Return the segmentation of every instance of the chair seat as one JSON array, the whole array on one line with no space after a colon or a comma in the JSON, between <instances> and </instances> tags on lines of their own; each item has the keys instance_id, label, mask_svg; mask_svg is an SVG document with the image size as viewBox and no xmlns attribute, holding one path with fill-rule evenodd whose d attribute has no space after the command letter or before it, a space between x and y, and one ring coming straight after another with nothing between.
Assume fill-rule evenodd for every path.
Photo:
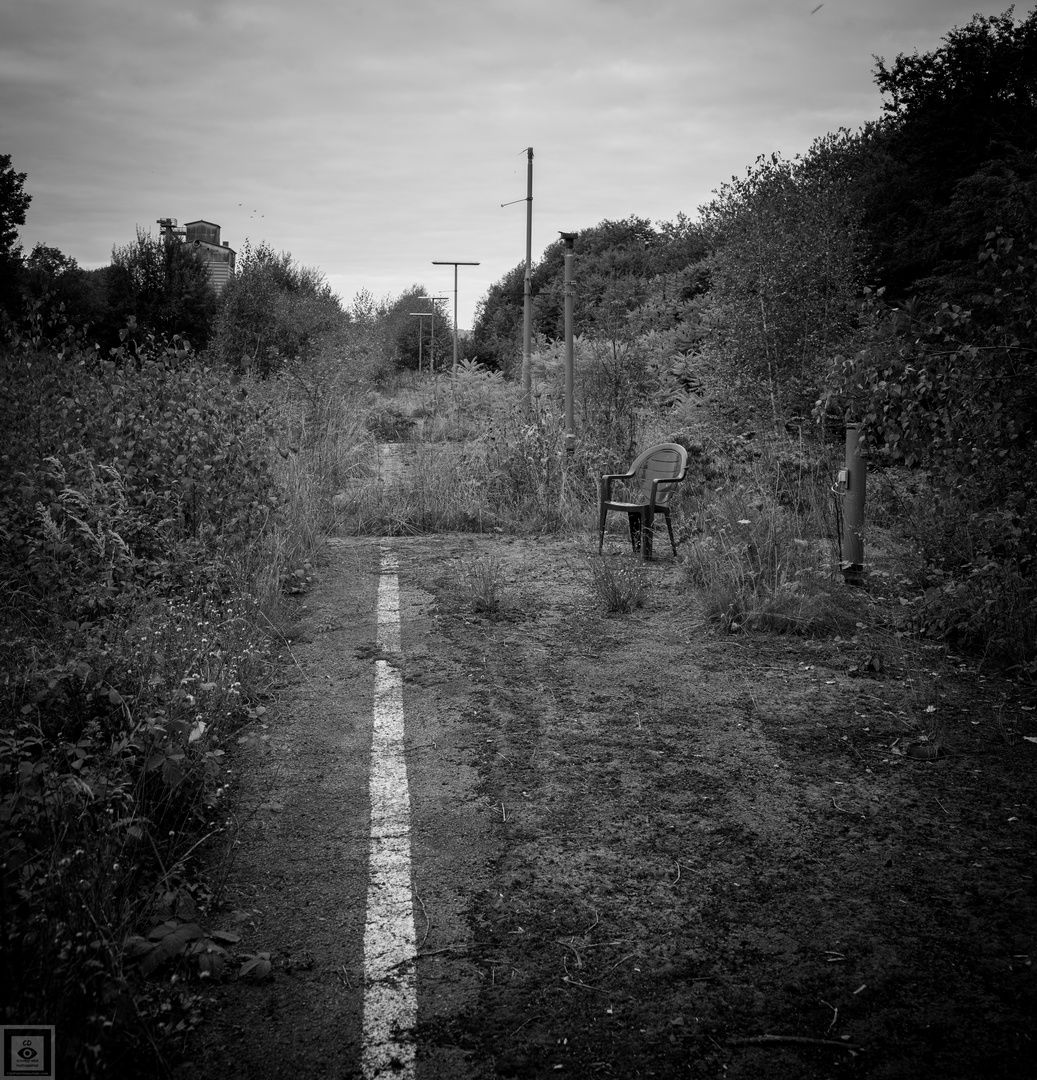
<instances>
[{"instance_id":1,"label":"chair seat","mask_svg":"<svg viewBox=\"0 0 1037 1080\"><path fill-rule=\"evenodd\" d=\"M650 506L651 502L647 501L641 502L627 502L607 501L602 504L605 508L622 512L632 512L637 513ZM657 513L668 514L670 509L664 505L656 505L653 512Z\"/></svg>"}]
</instances>

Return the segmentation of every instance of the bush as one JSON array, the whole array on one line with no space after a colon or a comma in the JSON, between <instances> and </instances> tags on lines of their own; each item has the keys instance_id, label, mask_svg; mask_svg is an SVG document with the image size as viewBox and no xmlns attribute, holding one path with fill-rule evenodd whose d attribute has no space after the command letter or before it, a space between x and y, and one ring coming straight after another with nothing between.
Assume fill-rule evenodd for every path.
<instances>
[{"instance_id":1,"label":"bush","mask_svg":"<svg viewBox=\"0 0 1037 1080\"><path fill-rule=\"evenodd\" d=\"M312 359L321 336L340 328L347 320L337 300L319 270L296 265L289 253L276 254L265 242L254 248L246 241L239 256L237 272L224 287L210 351L222 362L239 371L251 370L261 378L266 378L297 362Z\"/></svg>"},{"instance_id":2,"label":"bush","mask_svg":"<svg viewBox=\"0 0 1037 1080\"><path fill-rule=\"evenodd\" d=\"M799 456L773 452L766 454L726 490L703 505L695 516L696 533L685 545L685 575L687 583L700 594L706 619L728 630L763 629L810 635L822 635L844 629L849 618L843 593L846 589L837 573L838 553L827 488L821 470L804 463Z\"/></svg>"},{"instance_id":3,"label":"bush","mask_svg":"<svg viewBox=\"0 0 1037 1080\"><path fill-rule=\"evenodd\" d=\"M138 928L150 936L196 893L191 853L225 827L221 809L228 779L222 746L252 708L247 698L261 680L266 648L257 599L249 595L254 567L274 555L280 500L265 417L244 394L204 368L182 343L145 339L134 355L122 349L104 361L68 329L47 330L38 320L0 346L0 426L20 436L4 445L0 481L0 586L10 599L0 612L0 650L5 658L0 697L0 837L6 861L2 884L2 1013L6 1022L58 1024L62 1073L86 1077L159 1070L152 1054L156 1033L185 1021L191 994L143 988L138 962L144 954L126 949ZM147 956L183 963L189 941L183 951L147 949ZM190 954L195 978L200 970L206 951Z\"/></svg>"},{"instance_id":4,"label":"bush","mask_svg":"<svg viewBox=\"0 0 1037 1080\"><path fill-rule=\"evenodd\" d=\"M918 471L928 492L924 526L915 532L920 552L935 572L950 574L957 582L945 592L932 626L969 642L982 653L1033 663L1033 638L1025 619L1018 624L1019 647L1007 646L1005 614L1017 610L1020 597L1028 595L1035 571L1037 524L1037 397L1034 392L1037 247L1019 245L992 233L979 256L978 289L969 308L912 300L895 309L876 293L864 308L865 347L834 369L824 407L834 402L862 420L865 439L885 460ZM1009 592L996 599L988 591L1003 585Z\"/></svg>"},{"instance_id":5,"label":"bush","mask_svg":"<svg viewBox=\"0 0 1037 1080\"><path fill-rule=\"evenodd\" d=\"M918 628L953 642L956 647L978 653L998 665L1030 679L1037 675L1037 583L1032 576L1025 576L1013 565L989 563L972 568L966 575L948 576L927 588L920 606L917 621Z\"/></svg>"},{"instance_id":6,"label":"bush","mask_svg":"<svg viewBox=\"0 0 1037 1080\"><path fill-rule=\"evenodd\" d=\"M844 131L816 140L807 153L789 162L777 155L758 158L745 177L721 186L713 202L701 209L703 224L714 253L708 261L710 288L706 298L706 322L711 331L710 353L738 388L740 398L760 400L767 391L775 423L788 411L801 411L815 400L831 355L853 336L863 271L862 258L864 243L853 180L867 140Z\"/></svg>"}]
</instances>

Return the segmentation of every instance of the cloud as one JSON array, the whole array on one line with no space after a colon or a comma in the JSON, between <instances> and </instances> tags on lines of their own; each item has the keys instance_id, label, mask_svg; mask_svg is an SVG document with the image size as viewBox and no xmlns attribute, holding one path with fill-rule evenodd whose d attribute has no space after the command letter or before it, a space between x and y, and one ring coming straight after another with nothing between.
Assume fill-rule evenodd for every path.
<instances>
[{"instance_id":1,"label":"cloud","mask_svg":"<svg viewBox=\"0 0 1037 1080\"><path fill-rule=\"evenodd\" d=\"M216 220L233 247L260 238L323 270L340 291L400 291L419 279L443 289L453 274L430 265L433 258L474 258L483 264L462 274L462 324L488 286L523 258L524 207L499 205L525 195L525 146L535 149L534 255L564 230L632 214L657 219L693 212L715 189L762 153L803 151L816 136L878 116L881 103L872 81L873 55L932 49L949 29L972 17L968 2L912 0L830 1L812 17L808 0L509 0L181 0L18 0L0 15L0 92L5 100L3 143L34 197L22 238L26 246L43 239L89 266L107 263L111 247L161 216Z\"/></svg>"}]
</instances>

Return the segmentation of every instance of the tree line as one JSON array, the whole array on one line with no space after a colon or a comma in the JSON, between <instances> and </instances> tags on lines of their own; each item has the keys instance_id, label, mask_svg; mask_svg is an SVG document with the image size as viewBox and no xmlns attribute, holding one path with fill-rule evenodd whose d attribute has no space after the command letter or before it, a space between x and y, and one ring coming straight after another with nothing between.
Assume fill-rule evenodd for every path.
<instances>
[{"instance_id":1,"label":"tree line","mask_svg":"<svg viewBox=\"0 0 1037 1080\"><path fill-rule=\"evenodd\" d=\"M322 338L349 330L369 355L371 366L389 371L416 369L431 356L446 357L452 346L452 321L441 306L434 320L411 318L411 312L428 311L427 290L417 283L398 295L377 299L363 289L344 307L319 269L302 265L289 253L276 251L269 243L245 240L237 256L237 269L219 293L212 287L206 266L191 247L174 237L156 236L138 226L132 242L114 245L109 265L87 270L59 249L38 242L26 256L18 242L18 227L24 224L32 196L25 189L27 175L16 171L9 155L0 155L0 328L10 329L32 317L74 328L104 356L124 348L136 353L146 340L182 342L211 361L266 377L314 355Z\"/></svg>"}]
</instances>

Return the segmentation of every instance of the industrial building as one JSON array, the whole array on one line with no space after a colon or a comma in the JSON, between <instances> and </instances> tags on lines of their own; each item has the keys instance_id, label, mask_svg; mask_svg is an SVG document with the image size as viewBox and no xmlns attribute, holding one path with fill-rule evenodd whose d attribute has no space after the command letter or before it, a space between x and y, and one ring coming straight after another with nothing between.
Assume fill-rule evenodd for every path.
<instances>
[{"instance_id":1,"label":"industrial building","mask_svg":"<svg viewBox=\"0 0 1037 1080\"><path fill-rule=\"evenodd\" d=\"M178 227L176 219L170 218L157 219L163 235L168 239L175 238L193 247L206 266L209 274L210 282L217 293L221 291L235 271L236 254L226 241L220 242L220 225L200 219L187 223L182 227Z\"/></svg>"}]
</instances>

